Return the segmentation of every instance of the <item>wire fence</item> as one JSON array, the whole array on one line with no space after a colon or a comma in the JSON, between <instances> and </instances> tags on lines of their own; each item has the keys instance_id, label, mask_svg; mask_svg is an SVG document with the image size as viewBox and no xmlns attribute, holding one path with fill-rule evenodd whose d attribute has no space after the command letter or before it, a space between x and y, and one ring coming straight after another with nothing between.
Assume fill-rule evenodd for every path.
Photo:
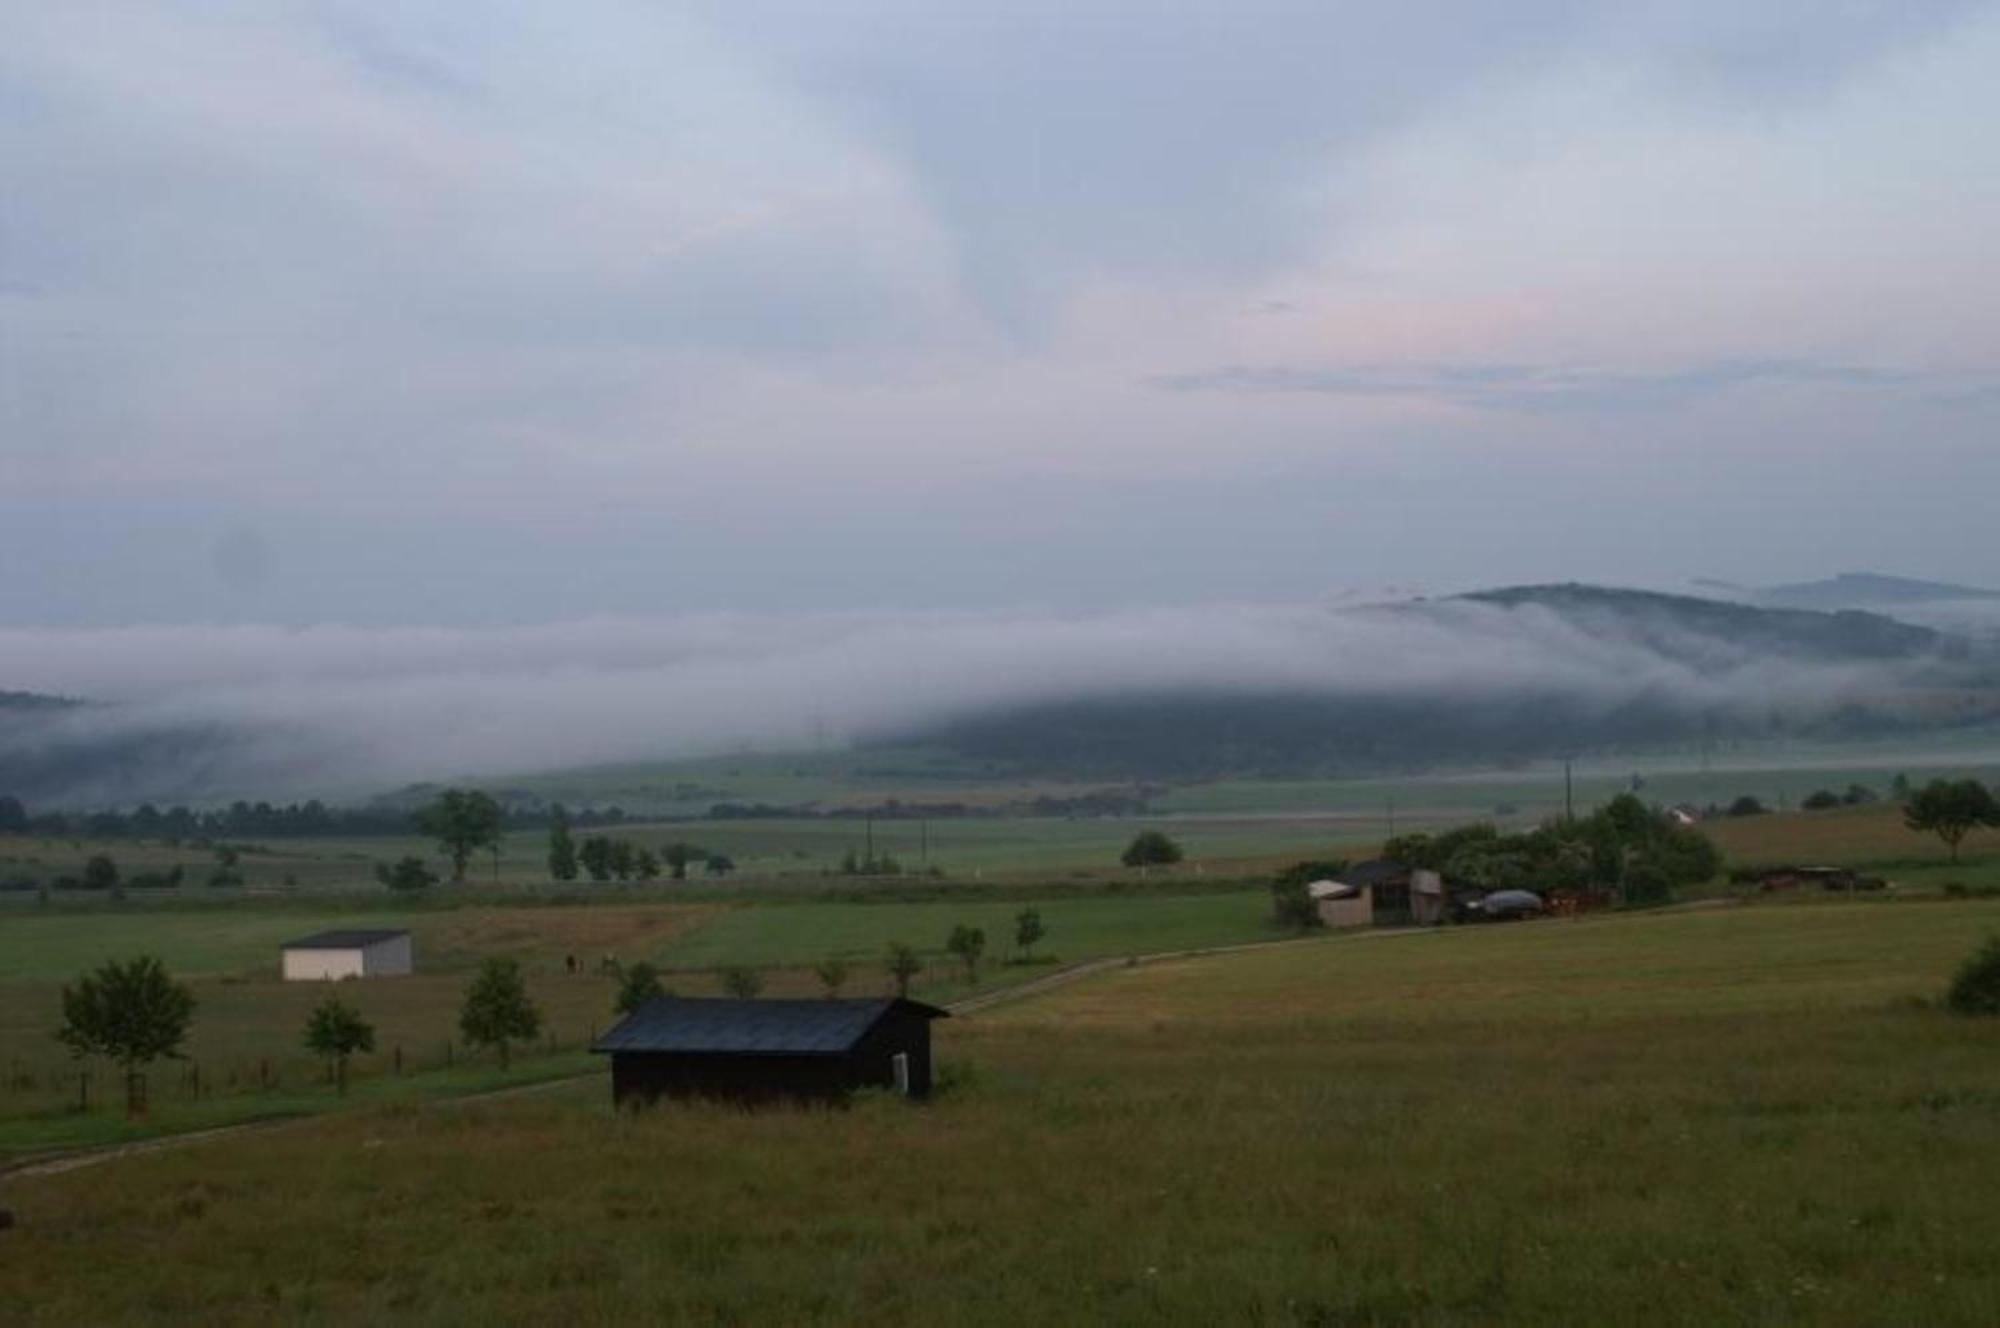
<instances>
[{"instance_id":1,"label":"wire fence","mask_svg":"<svg viewBox=\"0 0 2000 1328\"><path fill-rule=\"evenodd\" d=\"M278 1056L217 1056L155 1061L139 1072L138 1097L149 1106L253 1095L282 1096L314 1091L335 1092L338 1072L335 1061L301 1053ZM97 1058L60 1058L37 1060L15 1056L0 1066L0 1119L125 1111L127 1094L126 1073L120 1065ZM448 1039L394 1042L349 1058L345 1073L350 1088L372 1081L412 1078L467 1067L498 1067L497 1049L468 1047L462 1040ZM566 1034L551 1030L532 1040L509 1044L509 1063L519 1065L585 1049L596 1039L596 1026Z\"/></svg>"}]
</instances>

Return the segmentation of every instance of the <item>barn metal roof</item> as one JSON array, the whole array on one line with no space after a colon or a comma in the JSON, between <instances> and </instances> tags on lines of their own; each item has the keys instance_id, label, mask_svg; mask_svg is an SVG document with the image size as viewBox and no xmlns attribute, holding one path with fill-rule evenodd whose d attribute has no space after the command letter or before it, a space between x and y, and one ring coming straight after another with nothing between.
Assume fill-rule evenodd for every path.
<instances>
[{"instance_id":1,"label":"barn metal roof","mask_svg":"<svg viewBox=\"0 0 2000 1328\"><path fill-rule=\"evenodd\" d=\"M408 936L409 931L401 929L335 929L321 932L299 939L283 943L281 950L323 950L364 948L390 940Z\"/></svg>"},{"instance_id":2,"label":"barn metal roof","mask_svg":"<svg viewBox=\"0 0 2000 1328\"><path fill-rule=\"evenodd\" d=\"M901 1006L930 1018L949 1017L945 1011L921 1003L891 998L863 999L747 999L662 997L648 1002L600 1036L590 1049L595 1052L645 1052L762 1055L837 1055L847 1052L892 1007Z\"/></svg>"}]
</instances>

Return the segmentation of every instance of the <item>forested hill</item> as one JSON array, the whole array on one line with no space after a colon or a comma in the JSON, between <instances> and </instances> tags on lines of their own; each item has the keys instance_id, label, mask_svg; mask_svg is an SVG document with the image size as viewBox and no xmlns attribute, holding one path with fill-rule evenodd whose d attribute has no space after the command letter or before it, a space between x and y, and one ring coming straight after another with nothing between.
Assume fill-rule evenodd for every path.
<instances>
[{"instance_id":1,"label":"forested hill","mask_svg":"<svg viewBox=\"0 0 2000 1328\"><path fill-rule=\"evenodd\" d=\"M1775 610L1695 598L1577 585L1510 588L1352 611L1378 642L1408 631L1409 675L1347 672L1342 649L1349 639L1338 622L1329 632L1325 682L1279 689L1183 688L1143 695L1100 693L986 711L903 736L1017 768L1095 776L1338 775L1511 761L1696 739L1875 734L1991 720L2000 710L1990 665L1964 640L1871 614Z\"/></svg>"},{"instance_id":2,"label":"forested hill","mask_svg":"<svg viewBox=\"0 0 2000 1328\"><path fill-rule=\"evenodd\" d=\"M1718 645L1733 653L1755 653L1783 659L1820 662L1893 660L1962 654L1965 645L1939 632L1877 614L1852 610L1826 612L1789 608L1768 608L1710 599L1571 583L1498 589L1458 596L1444 603L1480 603L1512 609L1541 607L1593 635L1614 637L1689 663L1705 664L1716 659ZM1422 609L1422 600L1396 609Z\"/></svg>"},{"instance_id":3,"label":"forested hill","mask_svg":"<svg viewBox=\"0 0 2000 1328\"><path fill-rule=\"evenodd\" d=\"M25 691L13 691L0 689L0 715L13 714L42 714L74 708L82 703L73 699Z\"/></svg>"}]
</instances>

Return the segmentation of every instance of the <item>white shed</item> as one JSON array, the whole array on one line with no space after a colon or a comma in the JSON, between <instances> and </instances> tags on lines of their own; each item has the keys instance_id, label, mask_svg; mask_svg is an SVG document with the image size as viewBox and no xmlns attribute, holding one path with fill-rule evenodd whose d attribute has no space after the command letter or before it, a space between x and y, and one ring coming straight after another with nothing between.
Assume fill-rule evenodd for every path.
<instances>
[{"instance_id":1,"label":"white shed","mask_svg":"<svg viewBox=\"0 0 2000 1328\"><path fill-rule=\"evenodd\" d=\"M413 972L413 956L410 933L406 930L345 929L322 932L282 945L283 979L288 980L322 980L362 977L407 975Z\"/></svg>"}]
</instances>

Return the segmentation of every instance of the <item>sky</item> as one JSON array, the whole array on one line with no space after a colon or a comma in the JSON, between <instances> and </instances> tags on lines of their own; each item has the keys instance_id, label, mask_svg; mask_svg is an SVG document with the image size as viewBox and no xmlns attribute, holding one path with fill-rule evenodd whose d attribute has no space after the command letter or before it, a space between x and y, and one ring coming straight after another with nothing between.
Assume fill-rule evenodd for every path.
<instances>
[{"instance_id":1,"label":"sky","mask_svg":"<svg viewBox=\"0 0 2000 1328\"><path fill-rule=\"evenodd\" d=\"M726 614L1123 614L1214 603L1318 604L1567 578L1684 589L1697 576L1767 584L1862 569L2000 585L1991 496L2000 490L2000 134L2000 5L1964 0L1760 0L1126 4L1078 0L635 3L0 0L0 627L26 633L146 624L477 628Z\"/></svg>"}]
</instances>

